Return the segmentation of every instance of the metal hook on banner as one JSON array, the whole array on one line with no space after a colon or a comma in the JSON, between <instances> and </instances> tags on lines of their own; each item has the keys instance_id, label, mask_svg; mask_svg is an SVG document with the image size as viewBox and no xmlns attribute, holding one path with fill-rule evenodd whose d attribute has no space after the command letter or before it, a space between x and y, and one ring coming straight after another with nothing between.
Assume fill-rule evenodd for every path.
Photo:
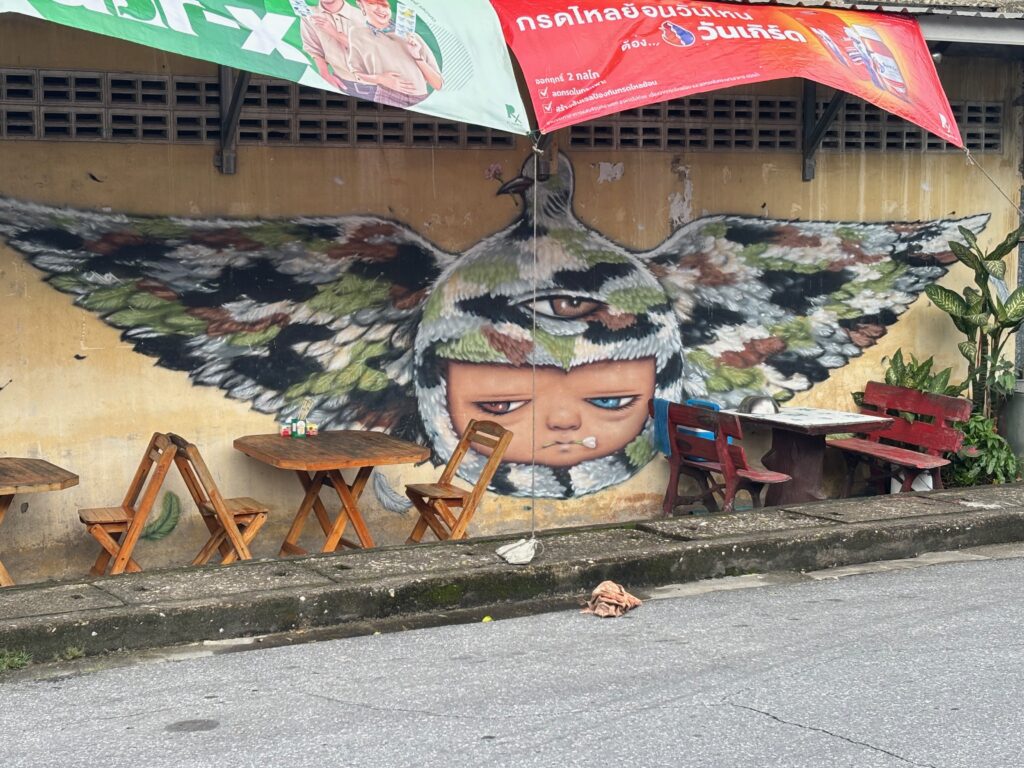
<instances>
[{"instance_id":1,"label":"metal hook on banner","mask_svg":"<svg viewBox=\"0 0 1024 768\"><path fill-rule=\"evenodd\" d=\"M530 136L533 140L533 151L536 156L536 181L541 182L550 179L553 162L557 162L557 146L555 142L553 133L542 134L538 131L536 136Z\"/></svg>"}]
</instances>

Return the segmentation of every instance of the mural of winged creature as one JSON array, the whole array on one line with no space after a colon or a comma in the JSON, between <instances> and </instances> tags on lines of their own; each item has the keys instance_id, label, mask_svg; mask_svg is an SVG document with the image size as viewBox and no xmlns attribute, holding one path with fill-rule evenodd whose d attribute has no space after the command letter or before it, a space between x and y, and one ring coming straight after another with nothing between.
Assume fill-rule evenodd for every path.
<instances>
[{"instance_id":1,"label":"mural of winged creature","mask_svg":"<svg viewBox=\"0 0 1024 768\"><path fill-rule=\"evenodd\" d=\"M534 459L537 496L566 500L618 485L636 473L655 456L645 407L648 397L705 397L731 407L749 393L767 393L783 399L813 386L876 342L929 284L944 275L953 258L946 241L957 238L957 225L982 232L989 216L911 223L801 222L726 215L707 216L682 226L652 251L632 251L582 223L573 212L574 174L568 157L560 155L549 179L535 183L532 158L498 192L521 198L521 213L514 222L460 254L444 251L402 223L364 214L279 221L155 218L86 212L0 200L0 237L47 275L45 280L118 329L136 350L281 420L312 402L311 418L323 427L384 430L431 446L435 463L446 462L469 418L490 418L516 433L490 489L504 495L530 495ZM472 482L484 459L472 454L462 472Z\"/></svg>"}]
</instances>

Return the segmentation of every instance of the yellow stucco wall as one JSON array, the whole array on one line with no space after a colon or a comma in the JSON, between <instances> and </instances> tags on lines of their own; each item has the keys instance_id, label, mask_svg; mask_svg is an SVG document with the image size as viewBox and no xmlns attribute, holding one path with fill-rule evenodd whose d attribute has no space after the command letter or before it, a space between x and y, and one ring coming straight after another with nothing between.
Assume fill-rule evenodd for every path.
<instances>
[{"instance_id":1,"label":"yellow stucco wall","mask_svg":"<svg viewBox=\"0 0 1024 768\"><path fill-rule=\"evenodd\" d=\"M251 495L269 502L274 512L256 547L257 555L274 555L301 494L295 478L254 463L230 448L233 437L275 430L274 420L212 388L192 386L186 374L161 368L120 339L120 333L43 282L41 274L10 248L0 247L0 385L12 380L0 393L0 455L45 457L80 474L81 485L65 492L19 497L0 530L0 555L19 581L84 574L96 548L77 521L76 508L117 503L151 432L156 429L189 435L203 450L225 495ZM222 176L212 166L213 147L40 141L0 141L0 196L48 204L144 214L245 218L375 213L402 221L447 250L462 250L516 218L513 199L496 197L484 171L498 162L511 177L529 153L522 139L514 149L338 149L241 147L236 176ZM798 153L605 151L567 149L577 174L576 212L589 225L631 248L651 248L670 234L672 201L682 199L696 217L706 213L732 213L785 218L866 221L917 220L990 212L993 218L982 240L988 244L1016 225L1016 214L984 177L957 153L819 153L817 180L803 184ZM99 69L160 73L213 73L212 66L28 20L5 18L0 24L0 66ZM953 327L922 297L876 346L795 402L848 409L850 393L878 374L881 358L900 348L924 357L934 354L940 365L958 365ZM1014 198L1020 185L1019 113L1010 104L1019 90L1017 68L1005 61L952 61L943 66L943 79L952 99L1003 100L1006 106L1005 151L977 157L989 174ZM652 513L663 491L665 463L657 458L629 482L603 493L566 502L538 501L540 526L626 519ZM204 540L197 517L187 504L181 527L165 541L140 544L138 558L150 567L186 562ZM477 533L522 529L530 523L527 500L491 497L477 518ZM369 492L364 503L371 529L380 543L401 543L414 522L376 508ZM394 485L436 476L430 466L388 473ZM624 163L622 179L599 183L599 163ZM797 93L795 83L774 83L757 87L760 93ZM945 283L959 285L966 276L956 269ZM175 477L168 487L187 498Z\"/></svg>"}]
</instances>

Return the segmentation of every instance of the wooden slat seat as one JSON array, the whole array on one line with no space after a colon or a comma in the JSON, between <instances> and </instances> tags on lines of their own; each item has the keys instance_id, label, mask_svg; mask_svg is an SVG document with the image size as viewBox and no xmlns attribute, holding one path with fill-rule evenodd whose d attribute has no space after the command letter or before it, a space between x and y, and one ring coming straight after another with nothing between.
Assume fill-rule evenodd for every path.
<instances>
[{"instance_id":1,"label":"wooden slat seat","mask_svg":"<svg viewBox=\"0 0 1024 768\"><path fill-rule=\"evenodd\" d=\"M470 495L470 491L448 484L444 485L436 484L416 484L407 486L407 490L429 499L441 499L449 501L461 501L465 499Z\"/></svg>"},{"instance_id":2,"label":"wooden slat seat","mask_svg":"<svg viewBox=\"0 0 1024 768\"><path fill-rule=\"evenodd\" d=\"M891 464L903 467L924 470L930 470L948 465L950 461L944 458L890 445L882 444L861 438L849 438L829 441L829 445L836 448L882 459Z\"/></svg>"},{"instance_id":3,"label":"wooden slat seat","mask_svg":"<svg viewBox=\"0 0 1024 768\"><path fill-rule=\"evenodd\" d=\"M748 468L744 469L736 469L737 476L756 483L771 484L782 483L787 482L792 479L790 475L769 470L763 470L755 468Z\"/></svg>"},{"instance_id":4,"label":"wooden slat seat","mask_svg":"<svg viewBox=\"0 0 1024 768\"><path fill-rule=\"evenodd\" d=\"M918 476L927 473L931 478L933 488L942 488L941 468L949 463L943 454L959 451L963 443L963 433L953 425L968 420L973 406L969 400L883 384L879 382L869 382L865 389L861 414L892 417L892 423L889 427L858 437L833 440L827 444L842 451L847 463L847 472L843 495L850 496L855 472L860 464L866 464L869 471L868 482L881 493L887 492L890 479L900 479L901 491L911 491Z\"/></svg>"},{"instance_id":5,"label":"wooden slat seat","mask_svg":"<svg viewBox=\"0 0 1024 768\"><path fill-rule=\"evenodd\" d=\"M667 516L679 505L701 502L713 513L720 507L716 496L721 496L722 509L727 512L733 512L736 493L742 490L748 491L755 509L763 506L762 490L770 485L787 482L792 478L786 474L750 466L743 448L738 442L743 438L740 423L735 415L704 408L672 403L667 406L667 424L663 426L669 437L670 453L668 457L670 474L663 505L663 513ZM696 496L678 497L679 475L685 475L696 481L699 491ZM656 414L654 400L648 402L648 412L653 418Z\"/></svg>"},{"instance_id":6,"label":"wooden slat seat","mask_svg":"<svg viewBox=\"0 0 1024 768\"><path fill-rule=\"evenodd\" d=\"M237 517L240 516L262 514L269 513L270 510L268 506L250 497L237 497L224 499L225 508L233 515ZM213 506L209 504L205 504L199 511L205 516L212 516L217 513Z\"/></svg>"},{"instance_id":7,"label":"wooden slat seat","mask_svg":"<svg viewBox=\"0 0 1024 768\"><path fill-rule=\"evenodd\" d=\"M101 525L125 524L131 520L132 516L132 512L122 507L105 507L97 508L83 509L79 510L79 518L82 523L86 525L103 524Z\"/></svg>"},{"instance_id":8,"label":"wooden slat seat","mask_svg":"<svg viewBox=\"0 0 1024 768\"><path fill-rule=\"evenodd\" d=\"M407 485L406 493L419 513L419 518L406 543L418 543L429 528L439 540L456 540L465 538L468 525L514 434L495 422L471 420L436 484ZM461 463L472 448L481 452L487 459L472 489L468 491L451 484ZM461 510L457 517L452 507Z\"/></svg>"}]
</instances>

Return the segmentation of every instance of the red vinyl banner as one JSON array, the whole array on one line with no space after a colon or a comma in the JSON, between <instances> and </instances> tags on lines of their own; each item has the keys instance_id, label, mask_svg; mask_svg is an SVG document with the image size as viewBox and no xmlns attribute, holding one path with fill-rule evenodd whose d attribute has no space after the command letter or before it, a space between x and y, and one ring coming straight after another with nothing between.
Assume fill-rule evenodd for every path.
<instances>
[{"instance_id":1,"label":"red vinyl banner","mask_svg":"<svg viewBox=\"0 0 1024 768\"><path fill-rule=\"evenodd\" d=\"M553 0L490 0L500 18L506 38L522 67L541 131L548 132L613 113L697 93L750 83L792 77L809 79L855 95L924 128L960 148L964 144L917 22L910 17L865 12L708 2L667 2L663 0L616 4L608 0L581 0L571 5Z\"/></svg>"}]
</instances>

